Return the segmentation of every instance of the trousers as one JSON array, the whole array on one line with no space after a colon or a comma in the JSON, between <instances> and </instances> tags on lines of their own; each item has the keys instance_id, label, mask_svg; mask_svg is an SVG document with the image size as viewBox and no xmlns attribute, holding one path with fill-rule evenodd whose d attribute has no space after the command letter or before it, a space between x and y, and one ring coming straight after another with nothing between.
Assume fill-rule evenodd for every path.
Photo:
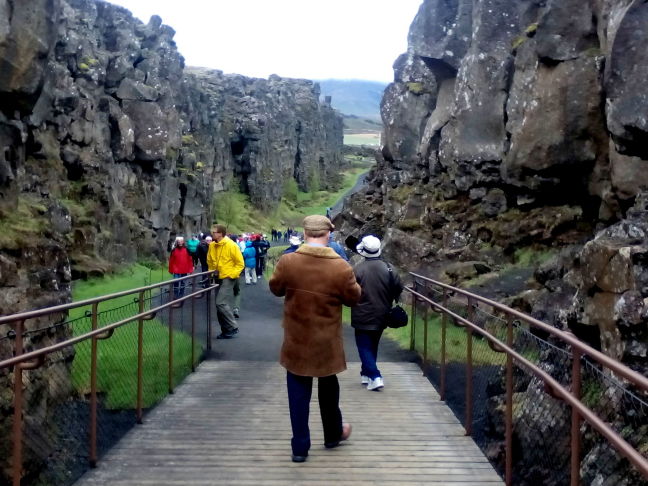
<instances>
[{"instance_id":1,"label":"trousers","mask_svg":"<svg viewBox=\"0 0 648 486\"><path fill-rule=\"evenodd\" d=\"M313 377L300 376L287 371L287 387L292 431L293 435L291 440L292 454L300 456L307 456L311 445L309 428L308 424L309 418L309 408L312 392ZM324 434L324 443L332 443L338 441L342 433L342 416L339 406L339 383L336 375L318 378L318 399Z\"/></svg>"}]
</instances>

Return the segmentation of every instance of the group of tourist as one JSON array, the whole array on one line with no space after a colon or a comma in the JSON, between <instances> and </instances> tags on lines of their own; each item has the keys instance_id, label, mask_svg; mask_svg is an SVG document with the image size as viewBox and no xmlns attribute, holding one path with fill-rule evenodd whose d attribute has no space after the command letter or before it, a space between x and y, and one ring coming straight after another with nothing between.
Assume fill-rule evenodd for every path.
<instances>
[{"instance_id":1,"label":"group of tourist","mask_svg":"<svg viewBox=\"0 0 648 486\"><path fill-rule=\"evenodd\" d=\"M377 350L393 301L399 298L403 287L397 274L381 258L381 240L373 235L364 236L354 250L365 259L352 268L331 245L331 236L334 226L325 216L313 215L303 220L305 243L282 255L269 282L270 289L276 296L285 296L283 321L284 335L280 361L287 371L287 384L292 433L292 461L305 462L311 445L308 421L313 379L318 377L318 398L324 434L324 446L332 449L351 436L352 426L343 422L339 402L340 389L337 374L346 368L341 326L342 305L351 306L351 323L355 330L356 344L361 361L360 381L368 390L377 391L384 387L384 380L377 366Z\"/></svg>"},{"instance_id":2,"label":"group of tourist","mask_svg":"<svg viewBox=\"0 0 648 486\"><path fill-rule=\"evenodd\" d=\"M292 228L288 227L282 234L282 230L271 229L271 237L272 241L282 242L288 242L291 237L298 233Z\"/></svg>"},{"instance_id":3,"label":"group of tourist","mask_svg":"<svg viewBox=\"0 0 648 486\"><path fill-rule=\"evenodd\" d=\"M381 390L386 385L377 365L378 346L393 302L399 299L403 288L397 273L381 259L381 240L373 235L364 236L354 250L364 259L352 268L345 251L332 237L334 226L326 216L314 215L303 219L304 241L294 230L289 238L290 245L279 260L269 282L270 292L285 298L283 323L284 335L279 362L287 369L287 384L292 433L292 461L305 462L311 445L308 421L313 378L318 378L318 397L324 433L324 445L328 448L336 447L351 435L352 425L343 422L339 402L340 389L337 374L346 368L341 326L342 305L351 306L351 321L361 362L360 383L372 391ZM246 284L254 284L263 273L269 243L264 234L228 235L226 226L216 224L211 235L200 235L196 244L186 244L183 237L176 237L169 263L169 272L178 278L193 272L193 254L204 270L215 271L215 278L219 284L216 300L217 316L221 329L217 339L231 339L239 330L235 320L238 316L237 289L240 275L244 272ZM184 294L184 286L181 281L174 288L175 299ZM274 229L271 237L277 238Z\"/></svg>"}]
</instances>

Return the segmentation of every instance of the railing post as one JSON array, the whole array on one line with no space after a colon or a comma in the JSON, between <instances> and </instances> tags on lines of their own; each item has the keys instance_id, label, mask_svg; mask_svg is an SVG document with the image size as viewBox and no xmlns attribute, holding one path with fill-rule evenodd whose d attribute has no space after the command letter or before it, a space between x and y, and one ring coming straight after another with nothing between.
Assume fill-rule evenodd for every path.
<instances>
[{"instance_id":1,"label":"railing post","mask_svg":"<svg viewBox=\"0 0 648 486\"><path fill-rule=\"evenodd\" d=\"M96 467L97 461L97 373L97 354L98 340L96 336L91 337L91 357L90 398L90 444L89 463L92 468ZM91 317L91 326L92 332L98 328L98 303L95 302L92 306Z\"/></svg>"},{"instance_id":2,"label":"railing post","mask_svg":"<svg viewBox=\"0 0 648 486\"><path fill-rule=\"evenodd\" d=\"M415 348L415 344L416 324L417 305L418 297L413 293L412 308L412 322L410 328L410 349L412 352ZM416 279L415 279L413 284L414 292L418 292L418 283Z\"/></svg>"},{"instance_id":3,"label":"railing post","mask_svg":"<svg viewBox=\"0 0 648 486\"><path fill-rule=\"evenodd\" d=\"M441 318L441 359L440 382L440 400L445 402L446 374L446 336L447 316L445 312L443 312ZM443 307L447 310L447 302L448 298L447 291L444 287L443 292Z\"/></svg>"},{"instance_id":4,"label":"railing post","mask_svg":"<svg viewBox=\"0 0 648 486\"><path fill-rule=\"evenodd\" d=\"M17 363L14 367L14 399L13 404L14 412L12 428L13 446L13 458L12 471L13 486L20 486L22 474L22 450L23 428L23 420L22 416L23 408L22 388L23 384L21 363ZM14 355L18 356L23 354L23 338L24 320L20 320L16 322L15 332Z\"/></svg>"},{"instance_id":5,"label":"railing post","mask_svg":"<svg viewBox=\"0 0 648 486\"><path fill-rule=\"evenodd\" d=\"M506 395L505 418L505 478L506 486L513 486L513 481L512 473L513 461L512 437L513 435L513 360L511 355L507 352L506 365ZM512 347L513 341L513 316L509 314L507 321L507 346Z\"/></svg>"},{"instance_id":6,"label":"railing post","mask_svg":"<svg viewBox=\"0 0 648 486\"><path fill-rule=\"evenodd\" d=\"M579 486L580 482L580 450L581 446L580 431L580 415L576 409L572 406L571 427L571 486ZM581 351L572 345L572 394L575 398L580 400L581 396L581 386L582 382L580 361L582 356Z\"/></svg>"},{"instance_id":7,"label":"railing post","mask_svg":"<svg viewBox=\"0 0 648 486\"><path fill-rule=\"evenodd\" d=\"M173 304L169 306L169 319L168 328L169 332L168 349L168 388L169 394L174 394L173 385L173 321L174 308ZM173 284L170 284L169 288L170 294L170 300L172 300L173 292Z\"/></svg>"},{"instance_id":8,"label":"railing post","mask_svg":"<svg viewBox=\"0 0 648 486\"><path fill-rule=\"evenodd\" d=\"M423 312L424 327L423 331L424 337L423 351L424 363L428 364L428 312L429 304L425 302Z\"/></svg>"},{"instance_id":9,"label":"railing post","mask_svg":"<svg viewBox=\"0 0 648 486\"><path fill-rule=\"evenodd\" d=\"M193 296L191 299L191 350L190 357L191 361L190 366L192 372L195 372L195 299ZM197 289L196 284L196 277L194 276L191 280L192 287L191 292L192 294L195 293Z\"/></svg>"},{"instance_id":10,"label":"railing post","mask_svg":"<svg viewBox=\"0 0 648 486\"><path fill-rule=\"evenodd\" d=\"M138 320L138 334L137 367L137 393L136 416L136 421L139 425L143 423L143 346L143 336L144 320L142 316ZM140 291L138 296L139 300L139 314L143 314L144 310L145 295L145 291Z\"/></svg>"},{"instance_id":11,"label":"railing post","mask_svg":"<svg viewBox=\"0 0 648 486\"><path fill-rule=\"evenodd\" d=\"M207 337L207 341L206 346L207 351L211 351L212 347L212 336L211 313L211 295L212 293L211 282L208 282L209 290L207 291L206 302L207 310L206 308L207 329L206 333ZM210 276L207 277L210 278Z\"/></svg>"},{"instance_id":12,"label":"railing post","mask_svg":"<svg viewBox=\"0 0 648 486\"><path fill-rule=\"evenodd\" d=\"M467 343L466 384L466 400L465 433L468 436L472 435L473 400L473 368L472 345L472 340L473 336L471 327L466 327L467 339ZM467 320L472 322L473 318L473 305L472 298L468 296L468 309Z\"/></svg>"}]
</instances>

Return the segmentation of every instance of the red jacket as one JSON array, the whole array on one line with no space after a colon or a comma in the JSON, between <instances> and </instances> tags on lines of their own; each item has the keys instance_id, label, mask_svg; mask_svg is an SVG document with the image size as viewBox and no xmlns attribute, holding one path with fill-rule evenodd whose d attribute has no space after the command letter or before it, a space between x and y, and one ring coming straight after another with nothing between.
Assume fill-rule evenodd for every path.
<instances>
[{"instance_id":1,"label":"red jacket","mask_svg":"<svg viewBox=\"0 0 648 486\"><path fill-rule=\"evenodd\" d=\"M169 273L174 274L188 274L193 272L193 261L188 249L184 246L178 246L172 250L169 260Z\"/></svg>"}]
</instances>

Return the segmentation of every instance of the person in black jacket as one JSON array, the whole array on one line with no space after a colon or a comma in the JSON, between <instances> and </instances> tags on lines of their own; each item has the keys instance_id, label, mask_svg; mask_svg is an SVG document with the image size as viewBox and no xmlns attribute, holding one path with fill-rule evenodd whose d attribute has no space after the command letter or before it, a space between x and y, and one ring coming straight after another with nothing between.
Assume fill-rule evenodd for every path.
<instances>
[{"instance_id":1,"label":"person in black jacket","mask_svg":"<svg viewBox=\"0 0 648 486\"><path fill-rule=\"evenodd\" d=\"M366 384L368 390L377 391L384 387L384 380L377 366L377 357L379 342L386 325L386 319L394 300L398 300L402 291L403 287L399 277L395 270L381 259L381 241L373 235L364 236L356 247L357 253L366 258L354 267L356 278L362 289L362 295L359 303L351 308L351 324L354 329L357 348L362 365L361 370L361 384Z\"/></svg>"},{"instance_id":2,"label":"person in black jacket","mask_svg":"<svg viewBox=\"0 0 648 486\"><path fill-rule=\"evenodd\" d=\"M196 251L196 255L201 265L201 272L208 272L207 256L209 245L212 240L212 236L205 236L200 242ZM205 289L208 285L208 278L203 278L202 282Z\"/></svg>"}]
</instances>

